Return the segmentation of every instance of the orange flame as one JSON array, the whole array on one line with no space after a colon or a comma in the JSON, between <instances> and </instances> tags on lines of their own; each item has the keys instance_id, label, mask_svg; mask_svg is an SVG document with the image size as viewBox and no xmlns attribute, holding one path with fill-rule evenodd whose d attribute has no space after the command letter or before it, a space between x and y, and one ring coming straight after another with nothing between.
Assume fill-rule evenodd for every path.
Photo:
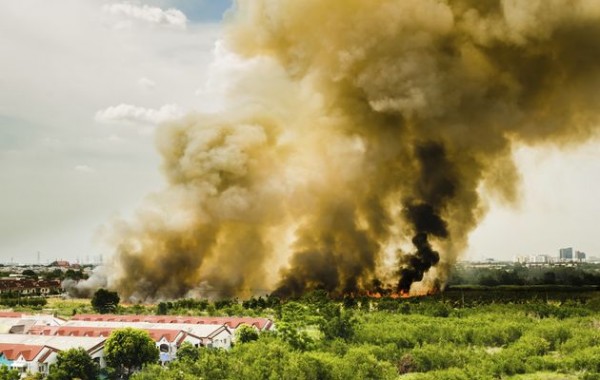
<instances>
[{"instance_id":1,"label":"orange flame","mask_svg":"<svg viewBox=\"0 0 600 380\"><path fill-rule=\"evenodd\" d=\"M366 296L371 298L378 299L385 297L393 299L404 299L416 297L421 297L430 295L434 295L438 292L434 290L427 290L429 291L415 292L411 293L402 291L396 292L392 292L388 294L383 294L379 292L373 291L367 291Z\"/></svg>"}]
</instances>

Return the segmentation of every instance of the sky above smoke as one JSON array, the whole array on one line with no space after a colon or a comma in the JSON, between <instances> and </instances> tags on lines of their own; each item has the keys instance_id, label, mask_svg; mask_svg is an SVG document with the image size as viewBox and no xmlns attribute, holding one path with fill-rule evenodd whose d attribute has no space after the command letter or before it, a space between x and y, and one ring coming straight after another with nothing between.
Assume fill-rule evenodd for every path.
<instances>
[{"instance_id":1,"label":"sky above smoke","mask_svg":"<svg viewBox=\"0 0 600 380\"><path fill-rule=\"evenodd\" d=\"M220 34L222 13L231 5L229 1L190 1L184 0L135 2L60 0L52 3L26 0L2 2L0 6L0 217L0 262L37 262L38 251L42 263L61 258L72 260L96 260L98 255L110 255L97 241L98 229L115 214L128 213L150 190L160 188L162 179L158 170L159 158L154 148L154 131L156 123L191 110L213 108L215 96L207 97L200 90L204 87L216 40Z\"/></svg>"},{"instance_id":2,"label":"sky above smoke","mask_svg":"<svg viewBox=\"0 0 600 380\"><path fill-rule=\"evenodd\" d=\"M486 9L470 13L455 7L454 16L436 2L404 2L400 9L383 0L381 10L353 1L324 10L314 2L246 2L240 15L224 27L220 20L228 2L202 1L106 2L60 1L50 4L19 1L0 5L0 84L0 211L0 261L36 261L38 250L43 261L56 258L80 259L119 252L124 268L148 269L144 263L155 262L167 269L156 281L163 290L135 281L127 286L147 288L148 293L180 294L201 283L205 290L217 285L229 292L238 287L257 289L284 278L288 291L325 278L335 279L327 286L350 289L379 270L389 250L393 268L397 247L410 254L418 230L432 237L443 261L449 256L506 258L526 254L554 254L561 246L572 246L592 254L600 254L594 226L600 207L594 198L600 189L600 156L597 139L564 147L565 135L584 141L588 126L597 91L586 70L593 71L594 28L585 24L598 19L593 2L581 2L586 15L562 11L564 2L554 1L543 11L504 1L508 23L485 17ZM466 163L454 158L472 150L478 147L471 157L487 176L465 174ZM491 138L470 124L509 130L516 143L507 144L494 133ZM551 57L555 30L560 30L557 65L535 63L536 57ZM170 272L189 267L185 282L169 283ZM156 125L190 114L197 113L157 132ZM540 121L552 132L537 134L534 124ZM209 274L221 271L230 274L226 282ZM513 171L505 158L514 156L518 171ZM533 51L522 56L504 46ZM140 281L153 282L156 278L139 273ZM279 274L289 260L295 270ZM419 175L441 168L439 176ZM166 230L169 238L155 238ZM558 137L560 149L550 142Z\"/></svg>"}]
</instances>

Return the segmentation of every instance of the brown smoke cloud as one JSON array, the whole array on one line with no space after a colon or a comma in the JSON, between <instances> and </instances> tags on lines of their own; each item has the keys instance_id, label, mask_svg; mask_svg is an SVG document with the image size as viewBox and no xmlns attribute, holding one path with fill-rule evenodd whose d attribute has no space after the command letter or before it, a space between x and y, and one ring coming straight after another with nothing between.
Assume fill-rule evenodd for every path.
<instances>
[{"instance_id":1,"label":"brown smoke cloud","mask_svg":"<svg viewBox=\"0 0 600 380\"><path fill-rule=\"evenodd\" d=\"M368 289L375 278L393 281L398 290L407 291L418 286L443 286L446 274L466 246L468 235L486 211L481 192L493 193L510 202L517 198L518 173L510 155L514 144L566 144L584 141L596 133L600 106L600 3L595 0L455 0L239 0L227 23L224 45L260 69L247 72L230 88L227 109L218 115L193 115L161 128L158 143L169 185L162 193L155 194L133 222L119 222L115 229L116 259L108 284L128 299L158 299L194 294L209 296L243 296L273 290L282 295L295 295L317 287L334 292L353 292Z\"/></svg>"}]
</instances>

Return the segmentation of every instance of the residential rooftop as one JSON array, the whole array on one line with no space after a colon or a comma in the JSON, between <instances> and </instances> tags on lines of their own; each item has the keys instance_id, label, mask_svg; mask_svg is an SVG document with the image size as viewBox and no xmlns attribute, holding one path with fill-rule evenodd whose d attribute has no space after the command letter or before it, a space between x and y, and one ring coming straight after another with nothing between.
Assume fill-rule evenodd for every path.
<instances>
[{"instance_id":1,"label":"residential rooftop","mask_svg":"<svg viewBox=\"0 0 600 380\"><path fill-rule=\"evenodd\" d=\"M199 324L200 325L226 325L228 328L235 329L244 324L258 328L260 330L268 330L272 328L273 322L267 318L241 317L202 317L180 316L167 316L145 315L126 315L104 314L80 314L74 316L70 321L94 321L117 322L138 322L161 323Z\"/></svg>"},{"instance_id":2,"label":"residential rooftop","mask_svg":"<svg viewBox=\"0 0 600 380\"><path fill-rule=\"evenodd\" d=\"M39 353L47 346L41 345L19 344L4 343L0 343L0 353L4 355L7 360L14 361L18 359L22 355L25 360L31 361L39 355Z\"/></svg>"},{"instance_id":3,"label":"residential rooftop","mask_svg":"<svg viewBox=\"0 0 600 380\"><path fill-rule=\"evenodd\" d=\"M88 351L101 346L107 338L105 337L84 337L62 336L32 335L16 334L0 334L0 341L4 344L19 344L41 346L48 346L58 350L64 350L81 347Z\"/></svg>"}]
</instances>

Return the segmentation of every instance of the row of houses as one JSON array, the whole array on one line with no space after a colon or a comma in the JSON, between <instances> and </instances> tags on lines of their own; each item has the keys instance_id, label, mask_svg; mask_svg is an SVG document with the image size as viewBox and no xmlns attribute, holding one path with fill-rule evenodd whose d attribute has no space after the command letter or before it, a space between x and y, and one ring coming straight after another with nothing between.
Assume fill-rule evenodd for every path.
<instances>
[{"instance_id":1,"label":"row of houses","mask_svg":"<svg viewBox=\"0 0 600 380\"><path fill-rule=\"evenodd\" d=\"M0 312L0 364L17 369L23 374L29 372L47 375L51 364L55 362L58 352L75 347L83 347L101 367L105 367L104 354L104 343L114 330L126 327L132 327L147 331L159 350L161 363L166 363L176 358L178 349L185 341L196 347L204 347L226 349L231 348L236 329L243 325L251 326L260 331L266 331L274 328L272 320L265 318L231 317L195 317L120 315L78 315L67 321L50 315L34 315Z\"/></svg>"},{"instance_id":2,"label":"row of houses","mask_svg":"<svg viewBox=\"0 0 600 380\"><path fill-rule=\"evenodd\" d=\"M229 328L234 330L243 324L254 327L259 331L267 331L273 329L273 322L269 319L265 318L243 317L202 317L180 316L134 315L98 314L77 314L70 321L79 321L90 322L95 321L135 323L140 322L163 323L180 323L189 324L212 325L225 325Z\"/></svg>"},{"instance_id":3,"label":"row of houses","mask_svg":"<svg viewBox=\"0 0 600 380\"><path fill-rule=\"evenodd\" d=\"M0 280L0 295L22 295L26 296L35 295L42 295L57 294L62 291L60 280L38 280L14 278L4 278Z\"/></svg>"},{"instance_id":4,"label":"row of houses","mask_svg":"<svg viewBox=\"0 0 600 380\"><path fill-rule=\"evenodd\" d=\"M101 367L105 366L103 349L106 338L81 337L47 336L16 334L0 334L0 362L12 369L17 369L23 376L28 373L40 373L46 376L49 371L50 365L56 362L58 352L69 349L81 347L87 351L90 355Z\"/></svg>"}]
</instances>

